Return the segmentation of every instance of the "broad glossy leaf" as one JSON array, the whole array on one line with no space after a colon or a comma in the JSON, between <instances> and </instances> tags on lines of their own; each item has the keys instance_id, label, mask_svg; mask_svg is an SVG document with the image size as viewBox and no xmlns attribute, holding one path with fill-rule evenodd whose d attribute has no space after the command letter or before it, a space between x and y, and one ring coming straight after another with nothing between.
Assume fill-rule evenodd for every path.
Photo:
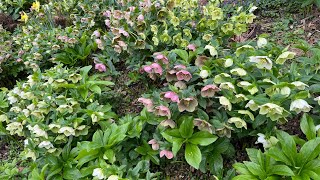
<instances>
[{"instance_id":1,"label":"broad glossy leaf","mask_svg":"<svg viewBox=\"0 0 320 180\"><path fill-rule=\"evenodd\" d=\"M318 156L319 156L320 152L320 137L318 137L305 143L301 148L299 153L300 159L299 163L301 167L302 166L306 163L314 159Z\"/></svg>"},{"instance_id":2,"label":"broad glossy leaf","mask_svg":"<svg viewBox=\"0 0 320 180\"><path fill-rule=\"evenodd\" d=\"M185 158L188 164L197 169L198 169L202 158L201 152L197 145L191 144L192 143L187 143L186 145L185 154Z\"/></svg>"},{"instance_id":3,"label":"broad glossy leaf","mask_svg":"<svg viewBox=\"0 0 320 180\"><path fill-rule=\"evenodd\" d=\"M300 127L302 131L306 136L308 140L314 139L316 136L316 131L315 126L313 120L309 115L305 114L304 114L302 118L301 117Z\"/></svg>"},{"instance_id":4,"label":"broad glossy leaf","mask_svg":"<svg viewBox=\"0 0 320 180\"><path fill-rule=\"evenodd\" d=\"M272 175L274 174L284 176L294 176L294 173L288 166L284 165L274 165L270 168L270 172L269 170L268 175Z\"/></svg>"},{"instance_id":5,"label":"broad glossy leaf","mask_svg":"<svg viewBox=\"0 0 320 180\"><path fill-rule=\"evenodd\" d=\"M206 131L200 131L198 132L193 134L191 138L188 139L188 143L189 142L196 145L206 146L216 141L218 137Z\"/></svg>"},{"instance_id":6,"label":"broad glossy leaf","mask_svg":"<svg viewBox=\"0 0 320 180\"><path fill-rule=\"evenodd\" d=\"M179 128L180 135L184 138L190 138L192 136L194 127L193 121L193 117L185 117L184 119L183 117L183 122L181 124Z\"/></svg>"}]
</instances>

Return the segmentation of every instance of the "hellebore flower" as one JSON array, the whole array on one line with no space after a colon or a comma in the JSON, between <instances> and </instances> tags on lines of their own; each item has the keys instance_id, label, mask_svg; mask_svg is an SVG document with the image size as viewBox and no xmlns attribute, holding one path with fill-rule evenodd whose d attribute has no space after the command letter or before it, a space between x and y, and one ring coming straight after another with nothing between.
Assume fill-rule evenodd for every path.
<instances>
[{"instance_id":1,"label":"hellebore flower","mask_svg":"<svg viewBox=\"0 0 320 180\"><path fill-rule=\"evenodd\" d=\"M213 133L212 129L212 125L206 121L204 120L202 120L198 118L196 119L194 119L194 126L197 126L200 131L206 131L212 134Z\"/></svg>"},{"instance_id":2,"label":"hellebore flower","mask_svg":"<svg viewBox=\"0 0 320 180\"><path fill-rule=\"evenodd\" d=\"M303 90L307 87L310 87L308 85L300 81L297 81L290 83L296 86L295 87L299 90Z\"/></svg>"},{"instance_id":3,"label":"hellebore flower","mask_svg":"<svg viewBox=\"0 0 320 180\"><path fill-rule=\"evenodd\" d=\"M276 63L279 64L284 64L285 61L289 59L293 59L296 54L297 53L287 51L285 52L284 52L276 59Z\"/></svg>"},{"instance_id":4,"label":"hellebore flower","mask_svg":"<svg viewBox=\"0 0 320 180\"><path fill-rule=\"evenodd\" d=\"M100 179L105 179L106 177L104 174L102 169L100 168L95 168L93 171L92 176L97 178Z\"/></svg>"},{"instance_id":5,"label":"hellebore flower","mask_svg":"<svg viewBox=\"0 0 320 180\"><path fill-rule=\"evenodd\" d=\"M230 73L234 75L243 76L247 75L247 73L244 69L240 68L236 68L231 70L230 69Z\"/></svg>"},{"instance_id":6,"label":"hellebore flower","mask_svg":"<svg viewBox=\"0 0 320 180\"><path fill-rule=\"evenodd\" d=\"M168 82L175 81L177 80L176 73L176 71L174 70L171 70L167 71L166 75L166 79Z\"/></svg>"},{"instance_id":7,"label":"hellebore flower","mask_svg":"<svg viewBox=\"0 0 320 180\"><path fill-rule=\"evenodd\" d=\"M175 92L169 91L167 92L165 92L161 94L161 97L167 101L178 102L179 102L179 97Z\"/></svg>"},{"instance_id":8,"label":"hellebore flower","mask_svg":"<svg viewBox=\"0 0 320 180\"><path fill-rule=\"evenodd\" d=\"M199 74L202 79L206 79L209 75L209 72L206 70L201 70Z\"/></svg>"},{"instance_id":9,"label":"hellebore flower","mask_svg":"<svg viewBox=\"0 0 320 180\"><path fill-rule=\"evenodd\" d=\"M259 37L257 43L258 48L261 48L267 45L268 42L266 38Z\"/></svg>"},{"instance_id":10,"label":"hellebore flower","mask_svg":"<svg viewBox=\"0 0 320 180\"><path fill-rule=\"evenodd\" d=\"M162 75L162 68L159 64L155 63L152 64L148 66L145 66L143 67L144 71L150 74L151 72L151 74L154 73L161 75Z\"/></svg>"},{"instance_id":11,"label":"hellebore flower","mask_svg":"<svg viewBox=\"0 0 320 180\"><path fill-rule=\"evenodd\" d=\"M220 91L220 87L219 89L216 85L212 84L209 84L211 85L207 85L201 89L201 96L204 97L212 97L214 96L216 92Z\"/></svg>"},{"instance_id":12,"label":"hellebore flower","mask_svg":"<svg viewBox=\"0 0 320 180\"><path fill-rule=\"evenodd\" d=\"M169 126L171 128L175 128L176 127L176 123L172 120L170 119L166 119L168 120L163 120L160 124L160 125L165 127Z\"/></svg>"},{"instance_id":13,"label":"hellebore flower","mask_svg":"<svg viewBox=\"0 0 320 180\"><path fill-rule=\"evenodd\" d=\"M268 103L264 104L259 107L260 109L259 114L264 115L265 115L270 118L270 119L274 121L275 120L277 120L281 118L287 114L288 114L283 108L278 105L271 103Z\"/></svg>"},{"instance_id":14,"label":"hellebore flower","mask_svg":"<svg viewBox=\"0 0 320 180\"><path fill-rule=\"evenodd\" d=\"M192 75L190 74L191 73L185 70L181 70L177 72L176 75L178 80L181 81L181 80L188 81L192 78Z\"/></svg>"},{"instance_id":15,"label":"hellebore flower","mask_svg":"<svg viewBox=\"0 0 320 180\"><path fill-rule=\"evenodd\" d=\"M169 118L171 117L171 113L169 108L165 106L161 105L159 107L158 105L155 109L154 113L159 116L167 116Z\"/></svg>"},{"instance_id":16,"label":"hellebore flower","mask_svg":"<svg viewBox=\"0 0 320 180\"><path fill-rule=\"evenodd\" d=\"M158 150L159 149L159 145L157 141L154 139L152 139L147 143L151 145L153 150Z\"/></svg>"},{"instance_id":17,"label":"hellebore flower","mask_svg":"<svg viewBox=\"0 0 320 180\"><path fill-rule=\"evenodd\" d=\"M263 68L270 70L271 70L272 66L272 62L268 56L251 56L250 58L250 62L256 63L257 68L261 69L265 69Z\"/></svg>"},{"instance_id":18,"label":"hellebore flower","mask_svg":"<svg viewBox=\"0 0 320 180\"><path fill-rule=\"evenodd\" d=\"M97 63L96 65L95 63L95 69L99 71L100 72L105 72L106 70L106 66L105 65L101 63Z\"/></svg>"},{"instance_id":19,"label":"hellebore flower","mask_svg":"<svg viewBox=\"0 0 320 180\"><path fill-rule=\"evenodd\" d=\"M143 104L146 108L148 112L152 112L153 110L152 111L153 107L153 103L151 99L144 98L140 98L139 97L138 102L143 103Z\"/></svg>"},{"instance_id":20,"label":"hellebore flower","mask_svg":"<svg viewBox=\"0 0 320 180\"><path fill-rule=\"evenodd\" d=\"M195 61L195 65L198 67L202 67L209 58L206 56L198 56Z\"/></svg>"},{"instance_id":21,"label":"hellebore flower","mask_svg":"<svg viewBox=\"0 0 320 180\"><path fill-rule=\"evenodd\" d=\"M247 129L247 125L245 121L238 117L233 117L228 119L228 123L234 123L237 128L242 128L243 126L246 130Z\"/></svg>"},{"instance_id":22,"label":"hellebore flower","mask_svg":"<svg viewBox=\"0 0 320 180\"><path fill-rule=\"evenodd\" d=\"M301 99L296 99L298 100L293 100L295 101L291 102L290 108L290 111L296 111L294 112L299 113L303 111L304 112L309 112L311 110L312 106L309 105L305 100Z\"/></svg>"},{"instance_id":23,"label":"hellebore flower","mask_svg":"<svg viewBox=\"0 0 320 180\"><path fill-rule=\"evenodd\" d=\"M180 112L186 111L185 110L189 112L193 112L198 105L198 103L197 99L196 99L192 97L188 98L185 98L180 100L178 104L178 108Z\"/></svg>"},{"instance_id":24,"label":"hellebore flower","mask_svg":"<svg viewBox=\"0 0 320 180\"><path fill-rule=\"evenodd\" d=\"M264 145L262 146L266 149L271 147L277 143L278 142L278 138L277 140L274 136L272 136L268 139L266 139L266 136L264 134L260 133L256 134L258 135L258 138L256 142L254 143L256 144L260 143Z\"/></svg>"},{"instance_id":25,"label":"hellebore flower","mask_svg":"<svg viewBox=\"0 0 320 180\"><path fill-rule=\"evenodd\" d=\"M220 103L226 110L231 111L232 107L232 105L229 100L230 99L225 98L227 97L222 96L220 98L219 96L219 101Z\"/></svg>"},{"instance_id":26,"label":"hellebore flower","mask_svg":"<svg viewBox=\"0 0 320 180\"><path fill-rule=\"evenodd\" d=\"M194 44L189 44L187 47L187 49L194 51L196 51L196 45Z\"/></svg>"},{"instance_id":27,"label":"hellebore flower","mask_svg":"<svg viewBox=\"0 0 320 180\"><path fill-rule=\"evenodd\" d=\"M172 159L173 158L173 154L172 151L167 150L163 150L161 151L160 152L160 157L161 159L164 155L167 159Z\"/></svg>"},{"instance_id":28,"label":"hellebore flower","mask_svg":"<svg viewBox=\"0 0 320 180\"><path fill-rule=\"evenodd\" d=\"M158 62L159 60L164 64L169 64L168 58L164 55L160 53L154 53L155 57L155 58Z\"/></svg>"}]
</instances>

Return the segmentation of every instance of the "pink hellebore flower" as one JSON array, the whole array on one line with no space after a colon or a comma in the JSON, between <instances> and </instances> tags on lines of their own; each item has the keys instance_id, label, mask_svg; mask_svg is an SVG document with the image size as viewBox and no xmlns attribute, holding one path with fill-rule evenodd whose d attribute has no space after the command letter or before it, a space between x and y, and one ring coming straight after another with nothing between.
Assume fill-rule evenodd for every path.
<instances>
[{"instance_id":1,"label":"pink hellebore flower","mask_svg":"<svg viewBox=\"0 0 320 180\"><path fill-rule=\"evenodd\" d=\"M152 112L153 104L153 103L151 99L144 98L140 98L139 97L138 102L143 103L143 104L147 109L148 112Z\"/></svg>"},{"instance_id":2,"label":"pink hellebore flower","mask_svg":"<svg viewBox=\"0 0 320 180\"><path fill-rule=\"evenodd\" d=\"M189 81L192 77L192 75L190 74L191 73L185 70L181 70L176 73L177 78L180 82L182 80Z\"/></svg>"},{"instance_id":3,"label":"pink hellebore flower","mask_svg":"<svg viewBox=\"0 0 320 180\"><path fill-rule=\"evenodd\" d=\"M160 125L165 127L169 126L171 128L175 128L176 127L176 123L172 120L170 119L166 119L168 120L163 120L160 124Z\"/></svg>"},{"instance_id":4,"label":"pink hellebore flower","mask_svg":"<svg viewBox=\"0 0 320 180\"><path fill-rule=\"evenodd\" d=\"M155 57L156 60L160 60L163 64L169 64L168 58L162 54L160 53L154 53Z\"/></svg>"},{"instance_id":5,"label":"pink hellebore flower","mask_svg":"<svg viewBox=\"0 0 320 180\"><path fill-rule=\"evenodd\" d=\"M214 93L220 91L220 87L219 89L216 85L210 84L211 85L207 85L201 89L201 96L204 97L212 97L216 94Z\"/></svg>"},{"instance_id":6,"label":"pink hellebore flower","mask_svg":"<svg viewBox=\"0 0 320 180\"><path fill-rule=\"evenodd\" d=\"M195 61L195 65L198 67L202 67L209 58L206 56L198 56Z\"/></svg>"},{"instance_id":7,"label":"pink hellebore flower","mask_svg":"<svg viewBox=\"0 0 320 180\"><path fill-rule=\"evenodd\" d=\"M168 82L175 81L177 80L176 73L176 71L174 70L171 70L167 71L166 75L166 79Z\"/></svg>"},{"instance_id":8,"label":"pink hellebore flower","mask_svg":"<svg viewBox=\"0 0 320 180\"><path fill-rule=\"evenodd\" d=\"M109 18L110 16L111 18L111 11L108 10L104 12L103 15L104 16Z\"/></svg>"},{"instance_id":9,"label":"pink hellebore flower","mask_svg":"<svg viewBox=\"0 0 320 180\"><path fill-rule=\"evenodd\" d=\"M190 44L186 47L190 50L195 51L196 49L196 45L194 44Z\"/></svg>"},{"instance_id":10,"label":"pink hellebore flower","mask_svg":"<svg viewBox=\"0 0 320 180\"><path fill-rule=\"evenodd\" d=\"M192 97L188 98L185 98L180 100L178 104L178 110L181 112L185 111L185 110L189 112L191 112L195 111L195 110L198 105L198 103L197 99L196 99Z\"/></svg>"},{"instance_id":11,"label":"pink hellebore flower","mask_svg":"<svg viewBox=\"0 0 320 180\"><path fill-rule=\"evenodd\" d=\"M150 73L155 73L161 75L162 75L162 68L159 64L155 63L152 64L148 66L144 66L143 68L145 72Z\"/></svg>"},{"instance_id":12,"label":"pink hellebore flower","mask_svg":"<svg viewBox=\"0 0 320 180\"><path fill-rule=\"evenodd\" d=\"M173 154L172 151L167 150L164 150L160 151L160 158L164 156L168 159L172 159L173 158Z\"/></svg>"},{"instance_id":13,"label":"pink hellebore flower","mask_svg":"<svg viewBox=\"0 0 320 180\"><path fill-rule=\"evenodd\" d=\"M152 149L154 150L158 150L159 149L159 145L157 141L154 139L152 139L147 143L152 145Z\"/></svg>"},{"instance_id":14,"label":"pink hellebore flower","mask_svg":"<svg viewBox=\"0 0 320 180\"><path fill-rule=\"evenodd\" d=\"M158 106L155 108L155 112L154 113L159 116L167 116L169 118L171 117L171 113L169 108L165 106L161 105L162 106Z\"/></svg>"},{"instance_id":15,"label":"pink hellebore flower","mask_svg":"<svg viewBox=\"0 0 320 180\"><path fill-rule=\"evenodd\" d=\"M130 13L131 12L135 10L136 7L132 6L130 7L129 8Z\"/></svg>"},{"instance_id":16,"label":"pink hellebore flower","mask_svg":"<svg viewBox=\"0 0 320 180\"><path fill-rule=\"evenodd\" d=\"M186 68L186 66L179 64L180 65L175 65L174 68L176 70L185 70Z\"/></svg>"},{"instance_id":17,"label":"pink hellebore flower","mask_svg":"<svg viewBox=\"0 0 320 180\"><path fill-rule=\"evenodd\" d=\"M141 13L137 18L137 20L141 22L142 21L144 21L144 17Z\"/></svg>"},{"instance_id":18,"label":"pink hellebore flower","mask_svg":"<svg viewBox=\"0 0 320 180\"><path fill-rule=\"evenodd\" d=\"M95 37L100 37L100 32L97 30L96 29L93 33L93 35L97 36Z\"/></svg>"},{"instance_id":19,"label":"pink hellebore flower","mask_svg":"<svg viewBox=\"0 0 320 180\"><path fill-rule=\"evenodd\" d=\"M106 70L106 66L104 64L100 63L96 64L95 65L95 69L99 71L100 72L105 72Z\"/></svg>"},{"instance_id":20,"label":"pink hellebore flower","mask_svg":"<svg viewBox=\"0 0 320 180\"><path fill-rule=\"evenodd\" d=\"M119 29L119 33L127 37L129 36L128 32L121 28Z\"/></svg>"},{"instance_id":21,"label":"pink hellebore flower","mask_svg":"<svg viewBox=\"0 0 320 180\"><path fill-rule=\"evenodd\" d=\"M107 27L111 27L109 26L111 25L110 20L105 20L105 24Z\"/></svg>"},{"instance_id":22,"label":"pink hellebore flower","mask_svg":"<svg viewBox=\"0 0 320 180\"><path fill-rule=\"evenodd\" d=\"M179 102L179 97L175 92L169 91L167 92L165 92L163 96L163 97L165 100L169 100L170 101L171 100L173 102Z\"/></svg>"}]
</instances>

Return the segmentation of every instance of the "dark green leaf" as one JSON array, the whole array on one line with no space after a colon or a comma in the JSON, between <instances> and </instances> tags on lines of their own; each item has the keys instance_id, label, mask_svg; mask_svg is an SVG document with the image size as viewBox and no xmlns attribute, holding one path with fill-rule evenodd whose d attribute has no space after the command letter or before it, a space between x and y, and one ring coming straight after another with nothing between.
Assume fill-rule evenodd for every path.
<instances>
[{"instance_id":1,"label":"dark green leaf","mask_svg":"<svg viewBox=\"0 0 320 180\"><path fill-rule=\"evenodd\" d=\"M183 121L180 126L179 131L182 137L185 138L190 138L192 136L194 127L193 121L193 117L185 117L184 116Z\"/></svg>"},{"instance_id":2,"label":"dark green leaf","mask_svg":"<svg viewBox=\"0 0 320 180\"><path fill-rule=\"evenodd\" d=\"M309 115L305 114L304 114L302 118L301 117L300 127L302 131L306 136L308 140L314 139L316 136L316 131L315 126L313 120Z\"/></svg>"}]
</instances>

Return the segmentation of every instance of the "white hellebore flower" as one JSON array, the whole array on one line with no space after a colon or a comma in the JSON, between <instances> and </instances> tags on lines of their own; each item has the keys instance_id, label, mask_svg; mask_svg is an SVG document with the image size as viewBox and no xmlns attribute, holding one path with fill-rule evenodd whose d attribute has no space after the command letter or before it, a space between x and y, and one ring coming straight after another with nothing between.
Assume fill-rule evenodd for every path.
<instances>
[{"instance_id":1,"label":"white hellebore flower","mask_svg":"<svg viewBox=\"0 0 320 180\"><path fill-rule=\"evenodd\" d=\"M218 54L218 53L215 47L214 47L210 45L206 45L205 48L206 49L208 49L210 53L211 56L217 56Z\"/></svg>"},{"instance_id":2,"label":"white hellebore flower","mask_svg":"<svg viewBox=\"0 0 320 180\"><path fill-rule=\"evenodd\" d=\"M314 97L314 101L317 101L320 106L320 96L319 96L315 98Z\"/></svg>"},{"instance_id":3,"label":"white hellebore flower","mask_svg":"<svg viewBox=\"0 0 320 180\"><path fill-rule=\"evenodd\" d=\"M100 179L105 179L106 177L104 174L102 169L100 168L95 168L93 171L92 176L97 178Z\"/></svg>"},{"instance_id":4,"label":"white hellebore flower","mask_svg":"<svg viewBox=\"0 0 320 180\"><path fill-rule=\"evenodd\" d=\"M300 81L297 81L290 83L296 86L295 87L299 90L303 90L307 87L310 87L308 85Z\"/></svg>"},{"instance_id":5,"label":"white hellebore flower","mask_svg":"<svg viewBox=\"0 0 320 180\"><path fill-rule=\"evenodd\" d=\"M279 64L284 64L285 61L289 59L293 59L295 57L296 53L287 51L285 52L284 52L276 59L276 63Z\"/></svg>"},{"instance_id":6,"label":"white hellebore flower","mask_svg":"<svg viewBox=\"0 0 320 180\"><path fill-rule=\"evenodd\" d=\"M276 144L278 142L278 138L277 140L274 136L272 136L268 139L266 139L266 136L264 134L260 133L256 134L258 135L258 138L255 144L261 143L265 149L269 148Z\"/></svg>"},{"instance_id":7,"label":"white hellebore flower","mask_svg":"<svg viewBox=\"0 0 320 180\"><path fill-rule=\"evenodd\" d=\"M46 148L47 150L53 148L54 148L54 147L50 141L45 141L41 142L39 145L38 144L39 148Z\"/></svg>"},{"instance_id":8,"label":"white hellebore flower","mask_svg":"<svg viewBox=\"0 0 320 180\"><path fill-rule=\"evenodd\" d=\"M247 75L247 73L244 69L240 68L236 68L231 70L230 69L230 73L234 75L243 76Z\"/></svg>"},{"instance_id":9,"label":"white hellebore flower","mask_svg":"<svg viewBox=\"0 0 320 180\"><path fill-rule=\"evenodd\" d=\"M250 107L248 108L252 110L253 111L257 111L255 110L259 109L259 105L257 104L252 100L250 100L246 105L245 107L247 108Z\"/></svg>"},{"instance_id":10,"label":"white hellebore flower","mask_svg":"<svg viewBox=\"0 0 320 180\"><path fill-rule=\"evenodd\" d=\"M209 72L206 70L201 70L200 73L201 74L199 74L202 79L206 79L209 75Z\"/></svg>"},{"instance_id":11,"label":"white hellebore flower","mask_svg":"<svg viewBox=\"0 0 320 180\"><path fill-rule=\"evenodd\" d=\"M224 67L231 67L233 64L233 60L230 58L226 59L225 60Z\"/></svg>"},{"instance_id":12,"label":"white hellebore flower","mask_svg":"<svg viewBox=\"0 0 320 180\"><path fill-rule=\"evenodd\" d=\"M75 132L73 128L71 127L63 127L59 129L61 130L57 131L62 134L62 133L66 136L75 135Z\"/></svg>"},{"instance_id":13,"label":"white hellebore flower","mask_svg":"<svg viewBox=\"0 0 320 180\"><path fill-rule=\"evenodd\" d=\"M219 99L220 104L223 106L225 106L223 107L229 111L231 111L232 107L232 105L229 100L230 99L225 98L227 97L221 96Z\"/></svg>"},{"instance_id":14,"label":"white hellebore flower","mask_svg":"<svg viewBox=\"0 0 320 180\"><path fill-rule=\"evenodd\" d=\"M116 175L112 175L110 176L109 176L107 180L118 180L119 178L120 177Z\"/></svg>"},{"instance_id":15,"label":"white hellebore flower","mask_svg":"<svg viewBox=\"0 0 320 180\"><path fill-rule=\"evenodd\" d=\"M301 99L296 99L298 100L293 100L295 101L291 102L290 108L290 111L296 111L294 112L299 113L303 111L304 112L309 112L311 110L312 106L309 105L305 100Z\"/></svg>"},{"instance_id":16,"label":"white hellebore flower","mask_svg":"<svg viewBox=\"0 0 320 180\"><path fill-rule=\"evenodd\" d=\"M249 9L249 13L251 13L255 11L255 10L259 8L257 6L253 6Z\"/></svg>"},{"instance_id":17,"label":"white hellebore flower","mask_svg":"<svg viewBox=\"0 0 320 180\"><path fill-rule=\"evenodd\" d=\"M261 69L265 69L263 68L270 70L272 68L272 64L273 64L270 58L266 56L250 56L252 57L248 57L250 58L250 62L256 63L257 68Z\"/></svg>"},{"instance_id":18,"label":"white hellebore flower","mask_svg":"<svg viewBox=\"0 0 320 180\"><path fill-rule=\"evenodd\" d=\"M267 43L268 43L266 38L259 37L257 42L257 46L260 48L261 48L267 45Z\"/></svg>"}]
</instances>

